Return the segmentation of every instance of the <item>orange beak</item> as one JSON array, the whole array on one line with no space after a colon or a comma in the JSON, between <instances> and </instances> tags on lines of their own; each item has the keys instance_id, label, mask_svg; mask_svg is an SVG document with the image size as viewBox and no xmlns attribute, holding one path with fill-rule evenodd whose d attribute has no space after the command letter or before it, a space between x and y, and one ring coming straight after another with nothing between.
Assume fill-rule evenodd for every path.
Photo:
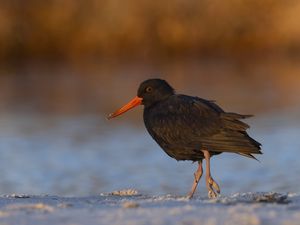
<instances>
[{"instance_id":1,"label":"orange beak","mask_svg":"<svg viewBox=\"0 0 300 225\"><path fill-rule=\"evenodd\" d=\"M111 119L118 116L135 107L141 104L143 99L144 98L141 98L137 96L134 98L128 103L121 108L116 111L115 112L108 115L107 119Z\"/></svg>"}]
</instances>

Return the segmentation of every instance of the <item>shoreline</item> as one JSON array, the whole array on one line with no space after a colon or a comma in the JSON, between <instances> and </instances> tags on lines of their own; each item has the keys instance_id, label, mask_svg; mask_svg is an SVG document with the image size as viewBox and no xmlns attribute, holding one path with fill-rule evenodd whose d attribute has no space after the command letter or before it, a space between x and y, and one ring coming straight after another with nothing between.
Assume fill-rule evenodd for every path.
<instances>
[{"instance_id":1,"label":"shoreline","mask_svg":"<svg viewBox=\"0 0 300 225\"><path fill-rule=\"evenodd\" d=\"M271 192L243 193L237 193L230 196L221 196L215 199L210 199L197 196L189 201L186 197L168 195L156 196L149 196L141 194L134 190L125 190L116 192L100 194L96 196L78 197L74 197L19 195L17 194L0 196L0 218L1 224L9 225L10 224L43 224L47 225L54 224L199 224L200 220L202 224L212 225L217 224L251 224L255 225L264 224L298 224L300 217L300 194L286 194Z\"/></svg>"}]
</instances>

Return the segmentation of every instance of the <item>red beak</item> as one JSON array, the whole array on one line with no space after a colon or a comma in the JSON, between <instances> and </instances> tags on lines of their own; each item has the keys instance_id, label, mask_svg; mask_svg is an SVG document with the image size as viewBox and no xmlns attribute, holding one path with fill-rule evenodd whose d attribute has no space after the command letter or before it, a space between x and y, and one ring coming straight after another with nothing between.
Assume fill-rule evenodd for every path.
<instances>
[{"instance_id":1,"label":"red beak","mask_svg":"<svg viewBox=\"0 0 300 225\"><path fill-rule=\"evenodd\" d=\"M108 115L107 119L111 119L118 116L135 107L141 104L143 99L137 96L134 98L128 103L121 108L116 111L115 112Z\"/></svg>"}]
</instances>

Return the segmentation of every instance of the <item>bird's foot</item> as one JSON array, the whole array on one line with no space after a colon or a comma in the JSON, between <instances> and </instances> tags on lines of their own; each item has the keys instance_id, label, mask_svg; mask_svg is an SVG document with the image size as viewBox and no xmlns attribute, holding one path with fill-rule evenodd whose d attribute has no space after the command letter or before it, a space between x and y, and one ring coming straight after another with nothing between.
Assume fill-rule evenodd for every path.
<instances>
[{"instance_id":1,"label":"bird's foot","mask_svg":"<svg viewBox=\"0 0 300 225\"><path fill-rule=\"evenodd\" d=\"M187 198L190 199L193 197L195 191L200 180L202 175L202 170L201 172L197 171L198 172L194 173L194 180L192 188L190 192L188 193Z\"/></svg>"},{"instance_id":2,"label":"bird's foot","mask_svg":"<svg viewBox=\"0 0 300 225\"><path fill-rule=\"evenodd\" d=\"M219 185L215 182L211 176L210 176L206 178L206 184L208 191L208 197L211 198L216 198L220 193L220 189Z\"/></svg>"},{"instance_id":3,"label":"bird's foot","mask_svg":"<svg viewBox=\"0 0 300 225\"><path fill-rule=\"evenodd\" d=\"M194 174L194 180L191 190L188 194L187 198L190 199L192 198L199 182L201 178L203 173L202 166L202 161L197 162L199 163L198 169L197 170Z\"/></svg>"},{"instance_id":4,"label":"bird's foot","mask_svg":"<svg viewBox=\"0 0 300 225\"><path fill-rule=\"evenodd\" d=\"M193 198L194 193L191 191L191 193L190 191L186 197L188 200L189 198L189 200Z\"/></svg>"}]
</instances>

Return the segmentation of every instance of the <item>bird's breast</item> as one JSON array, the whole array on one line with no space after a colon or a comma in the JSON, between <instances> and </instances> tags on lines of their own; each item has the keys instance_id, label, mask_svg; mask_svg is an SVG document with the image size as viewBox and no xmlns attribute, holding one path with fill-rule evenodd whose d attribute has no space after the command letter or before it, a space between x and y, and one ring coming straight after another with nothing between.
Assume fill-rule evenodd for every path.
<instances>
[{"instance_id":1,"label":"bird's breast","mask_svg":"<svg viewBox=\"0 0 300 225\"><path fill-rule=\"evenodd\" d=\"M203 156L200 150L201 148L200 144L192 144L190 139L192 135L189 133L192 132L188 129L184 130L180 128L180 118L174 118L174 115L166 113L158 112L150 110L144 110L144 120L145 126L147 130L152 137L158 144L169 156L178 160L192 160L196 161L204 157Z\"/></svg>"}]
</instances>

